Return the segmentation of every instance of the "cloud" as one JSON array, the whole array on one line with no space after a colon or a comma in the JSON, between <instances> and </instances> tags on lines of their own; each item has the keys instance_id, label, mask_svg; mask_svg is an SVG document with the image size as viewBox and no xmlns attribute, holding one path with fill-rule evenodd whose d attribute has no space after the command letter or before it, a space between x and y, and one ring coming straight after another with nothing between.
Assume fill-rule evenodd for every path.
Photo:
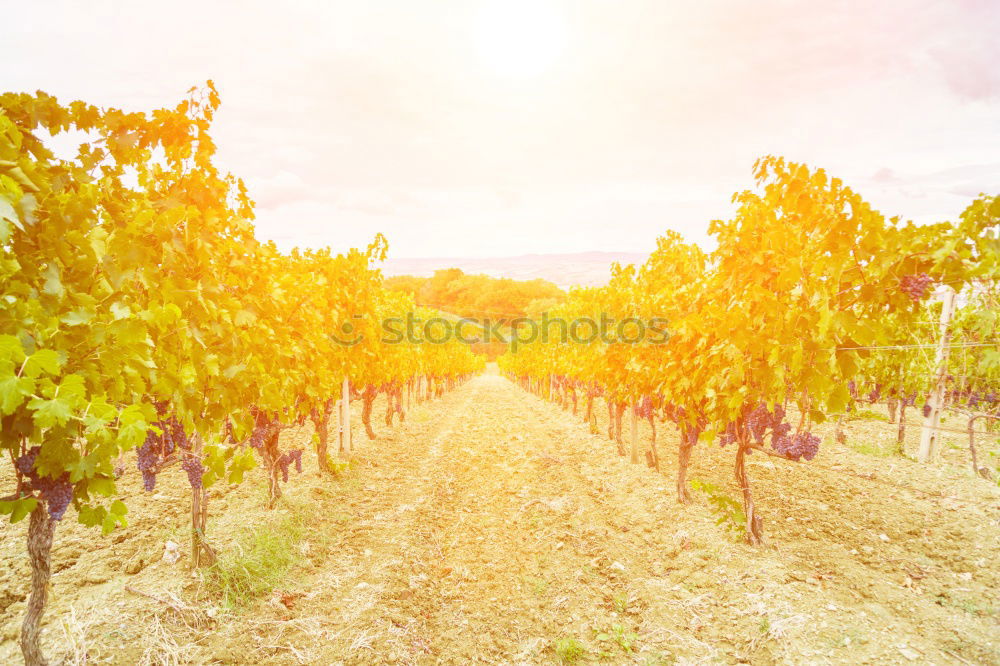
<instances>
[{"instance_id":1,"label":"cloud","mask_svg":"<svg viewBox=\"0 0 1000 666\"><path fill-rule=\"evenodd\" d=\"M988 44L968 44L957 50L939 50L934 53L949 88L961 98L976 101L987 101L1000 98L1000 42L993 40ZM995 27L1000 31L1000 17Z\"/></svg>"},{"instance_id":2,"label":"cloud","mask_svg":"<svg viewBox=\"0 0 1000 666\"><path fill-rule=\"evenodd\" d=\"M396 256L489 255L596 249L648 251L667 227L708 245L708 221L731 214L731 193L752 186L751 164L763 154L781 154L840 176L885 213L921 220L955 218L971 194L1000 183L994 162L1000 151L999 3L988 0L803 3L784 0L666 3L661 0L543 0L566 20L567 48L549 73L523 82L496 76L475 54L475 4L466 0L290 3L249 2L238 5L196 2L79 5L66 2L21 3L9 11L8 52L33 55L0 61L0 77L6 89L35 90L131 109L175 104L189 86L214 78L224 100L213 129L221 166L245 178L258 205L258 233L285 246L330 244L337 249L366 244L377 231L386 232Z\"/></svg>"},{"instance_id":3,"label":"cloud","mask_svg":"<svg viewBox=\"0 0 1000 666\"><path fill-rule=\"evenodd\" d=\"M247 184L258 209L274 208L287 203L305 199L314 195L299 175L283 170L272 175L255 178Z\"/></svg>"},{"instance_id":4,"label":"cloud","mask_svg":"<svg viewBox=\"0 0 1000 666\"><path fill-rule=\"evenodd\" d=\"M884 167L878 170L872 177L875 182L884 183L895 181L896 177L892 169Z\"/></svg>"}]
</instances>

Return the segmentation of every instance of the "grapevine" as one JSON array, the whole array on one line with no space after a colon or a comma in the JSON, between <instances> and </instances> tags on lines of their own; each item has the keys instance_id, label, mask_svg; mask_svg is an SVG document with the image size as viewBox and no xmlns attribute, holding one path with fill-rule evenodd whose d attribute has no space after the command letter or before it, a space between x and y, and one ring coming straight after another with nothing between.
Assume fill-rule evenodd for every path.
<instances>
[{"instance_id":1,"label":"grapevine","mask_svg":"<svg viewBox=\"0 0 1000 666\"><path fill-rule=\"evenodd\" d=\"M354 385L399 387L421 377L434 382L438 394L484 367L465 345L427 352L415 344L381 345L378 317L415 310L412 298L387 289L375 264L386 256L387 244L379 234L368 248L336 255L325 249L284 254L253 236L253 203L242 181L217 169L209 129L220 99L211 81L171 108L144 114L99 108L84 102L63 103L48 94L0 94L0 387L0 414L5 420L0 447L9 452L19 482L15 493L0 500L0 511L16 522L30 515L28 537L33 582L21 642L26 662L43 663L38 633L46 602L54 527L72 504L81 523L109 532L126 523L127 506L116 497L116 472L126 452L136 448L136 467L148 492L169 463L180 460L191 486L192 564L197 567L215 557L207 542L208 488L219 481L237 484L254 465L250 450L275 450L280 424L302 424L313 413L327 415L345 377ZM57 159L46 144L49 137L72 131L84 141L72 160ZM356 347L340 345L329 333L358 317L362 342ZM283 454L283 468L302 469L301 448ZM325 420L320 419L320 466L329 468L325 445Z\"/></svg>"},{"instance_id":2,"label":"grapevine","mask_svg":"<svg viewBox=\"0 0 1000 666\"><path fill-rule=\"evenodd\" d=\"M915 302L919 302L926 298L932 288L934 280L931 276L926 273L919 273L921 274L903 276L900 280L900 289L910 297Z\"/></svg>"},{"instance_id":3,"label":"grapevine","mask_svg":"<svg viewBox=\"0 0 1000 666\"><path fill-rule=\"evenodd\" d=\"M910 330L930 330L922 322L934 315L926 301L936 284L962 285L984 274L995 275L994 249L981 229L996 225L996 199L977 200L958 225L947 223L918 227L883 216L837 178L781 158L767 157L755 163L756 190L737 193L734 198L740 209L732 220L711 223L718 249L706 257L671 231L659 240L657 249L641 267L617 267L607 288L576 290L552 313L569 320L606 314L619 318L642 315L667 319L671 335L664 344L629 346L598 341L580 346L538 342L500 358L501 369L527 389L554 386L559 393L575 383L588 387L588 417L592 396L605 395L611 420L608 434L622 454L621 419L623 405L633 404L637 416L647 417L650 403L661 406L663 418L675 424L679 434L678 500L689 499L683 480L694 443L710 435L735 449L735 478L742 493L750 543L762 543L763 521L756 507L744 458L769 442L772 454L794 461L811 461L818 455L820 442L812 426L830 415L843 415L857 402L886 400L901 413L930 389L919 380L921 369L901 362L903 354L866 354L868 347L913 346ZM785 421L789 405L798 409L795 424Z\"/></svg>"}]
</instances>

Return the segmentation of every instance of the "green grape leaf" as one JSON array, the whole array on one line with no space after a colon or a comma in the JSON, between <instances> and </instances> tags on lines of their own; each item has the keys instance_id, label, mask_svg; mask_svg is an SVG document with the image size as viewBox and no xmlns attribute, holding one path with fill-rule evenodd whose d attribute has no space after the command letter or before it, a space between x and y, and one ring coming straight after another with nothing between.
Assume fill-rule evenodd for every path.
<instances>
[{"instance_id":1,"label":"green grape leaf","mask_svg":"<svg viewBox=\"0 0 1000 666\"><path fill-rule=\"evenodd\" d=\"M72 415L72 409L70 401L62 397L58 396L47 400L40 398L34 398L28 403L28 407L33 410L32 416L35 423L42 428L49 428L55 425L65 425Z\"/></svg>"},{"instance_id":2,"label":"green grape leaf","mask_svg":"<svg viewBox=\"0 0 1000 666\"><path fill-rule=\"evenodd\" d=\"M149 426L146 420L147 416L141 405L131 405L120 411L118 419L119 423L117 441L122 450L127 450L139 445L145 440L147 430Z\"/></svg>"},{"instance_id":3,"label":"green grape leaf","mask_svg":"<svg viewBox=\"0 0 1000 666\"><path fill-rule=\"evenodd\" d=\"M59 355L55 350L49 349L39 349L26 360L22 374L30 378L38 378L43 372L50 375L57 375L62 365L62 361Z\"/></svg>"},{"instance_id":4,"label":"green grape leaf","mask_svg":"<svg viewBox=\"0 0 1000 666\"><path fill-rule=\"evenodd\" d=\"M15 523L21 520L35 509L38 503L37 498L21 498L14 500L0 500L0 515L10 515L10 522Z\"/></svg>"},{"instance_id":5,"label":"green grape leaf","mask_svg":"<svg viewBox=\"0 0 1000 666\"><path fill-rule=\"evenodd\" d=\"M35 387L35 381L28 377L17 377L12 373L6 374L0 371L0 415L8 415L13 413L16 408L22 404L26 397L31 395Z\"/></svg>"}]
</instances>

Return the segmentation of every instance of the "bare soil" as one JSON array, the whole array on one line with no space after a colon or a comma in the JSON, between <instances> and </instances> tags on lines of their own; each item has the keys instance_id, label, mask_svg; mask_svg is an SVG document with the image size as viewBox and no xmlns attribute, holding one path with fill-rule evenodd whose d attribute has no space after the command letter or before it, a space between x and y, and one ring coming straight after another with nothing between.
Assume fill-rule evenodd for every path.
<instances>
[{"instance_id":1,"label":"bare soil","mask_svg":"<svg viewBox=\"0 0 1000 666\"><path fill-rule=\"evenodd\" d=\"M945 440L943 460L931 466L880 454L896 426L875 420L848 422L846 447L826 441L814 462L797 464L754 454L749 466L769 542L761 549L743 545L718 524L703 493L695 493L692 505L678 505L674 492L676 432L658 423L662 474L617 456L614 445L575 416L489 373L434 401L413 405L405 423L390 429L381 424L382 404L376 408L376 441L359 439L352 467L337 479L320 477L309 454L304 474L284 486L285 496L273 511L266 511L264 476L255 471L241 487L212 490L208 537L219 552L232 552L246 533L288 516L304 517L307 528L283 585L246 612L228 612L184 557L172 565L161 559L167 539L187 550L188 491L180 468L164 473L154 494L143 494L137 472L130 472L120 487L130 509L130 526L107 537L65 519L56 532L52 599L44 635L48 655L71 663L442 664L461 663L558 663L557 641L573 638L585 649L581 663L1000 663L1000 487L972 475L961 435ZM0 526L0 664L21 661L16 641L29 584L23 524ZM688 478L710 481L739 496L732 477L733 450L699 443ZM283 432L284 445L309 445L310 429ZM983 438L986 450L997 450L996 438Z\"/></svg>"}]
</instances>

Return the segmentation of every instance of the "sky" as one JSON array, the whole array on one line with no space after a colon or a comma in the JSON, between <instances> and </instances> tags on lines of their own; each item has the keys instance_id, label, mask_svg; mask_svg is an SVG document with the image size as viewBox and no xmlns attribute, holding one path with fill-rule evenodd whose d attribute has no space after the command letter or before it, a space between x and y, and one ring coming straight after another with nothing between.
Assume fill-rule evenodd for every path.
<instances>
[{"instance_id":1,"label":"sky","mask_svg":"<svg viewBox=\"0 0 1000 666\"><path fill-rule=\"evenodd\" d=\"M257 203L257 234L283 247L359 247L384 232L395 257L480 257L601 250L648 252L667 228L710 249L709 221L732 216L731 194L751 187L754 159L771 153L822 168L844 180L882 212L923 223L955 218L977 193L1000 192L1000 6L997 0L718 1L618 0L325 0L313 2L76 2L35 1L5 7L4 58L0 60L0 90L49 92L60 98L134 110L174 106L191 86L213 79L223 100L213 128L220 165L244 179Z\"/></svg>"}]
</instances>

